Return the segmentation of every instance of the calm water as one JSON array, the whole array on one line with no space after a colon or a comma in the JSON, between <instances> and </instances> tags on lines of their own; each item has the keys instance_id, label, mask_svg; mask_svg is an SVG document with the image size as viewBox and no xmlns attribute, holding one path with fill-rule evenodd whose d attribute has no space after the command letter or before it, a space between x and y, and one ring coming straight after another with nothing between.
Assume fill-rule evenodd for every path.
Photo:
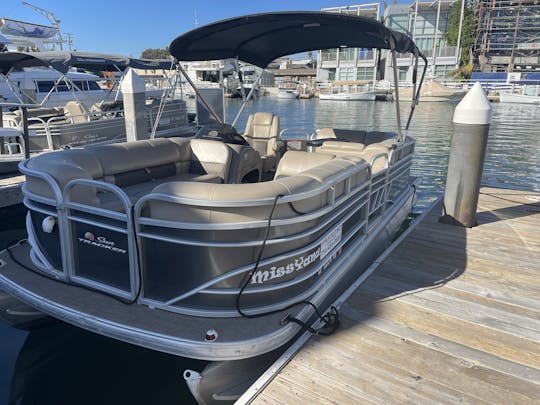
<instances>
[{"instance_id":1,"label":"calm water","mask_svg":"<svg viewBox=\"0 0 540 405\"><path fill-rule=\"evenodd\" d=\"M201 363L151 351L116 341L57 322L30 333L10 328L0 322L0 405L11 399L25 399L21 403L41 404L106 403L160 403L185 403L188 396L181 374L185 368L200 369ZM540 191L540 107L530 106L493 104L493 115L483 179L485 185ZM395 130L395 104L382 102L320 102L316 100L282 100L264 98L250 103L237 127L243 129L248 113L256 111L272 111L281 117L281 127L302 127L311 131L315 128L330 126L342 128L361 128L371 130ZM417 139L417 155L413 164L413 174L423 179L418 191L417 213L443 192L454 105L443 103L427 103L418 106L409 134ZM24 236L24 216L22 210L12 210L1 213L0 248ZM232 99L227 105L227 116L232 117L241 104ZM402 105L402 116L405 122L409 107Z\"/></svg>"}]
</instances>

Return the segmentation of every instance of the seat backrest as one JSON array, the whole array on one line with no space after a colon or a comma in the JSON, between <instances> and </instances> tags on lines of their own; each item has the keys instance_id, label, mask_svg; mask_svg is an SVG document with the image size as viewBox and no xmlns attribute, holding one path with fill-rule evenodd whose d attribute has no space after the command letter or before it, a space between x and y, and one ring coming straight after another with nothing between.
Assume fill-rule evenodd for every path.
<instances>
[{"instance_id":1,"label":"seat backrest","mask_svg":"<svg viewBox=\"0 0 540 405\"><path fill-rule=\"evenodd\" d=\"M191 160L189 172L195 174L214 174L220 176L225 181L227 181L229 173L232 156L231 150L225 143L211 140L199 139L193 139L190 141L191 155Z\"/></svg>"},{"instance_id":2,"label":"seat backrest","mask_svg":"<svg viewBox=\"0 0 540 405\"><path fill-rule=\"evenodd\" d=\"M70 101L66 103L64 108L66 112L70 115L73 122L75 123L79 123L88 121L88 111L86 107L82 103L78 101Z\"/></svg>"},{"instance_id":3,"label":"seat backrest","mask_svg":"<svg viewBox=\"0 0 540 405\"><path fill-rule=\"evenodd\" d=\"M312 168L319 166L335 158L334 154L312 153L301 151L295 151L291 150L286 152L281 159L276 170L275 179L286 177L294 176Z\"/></svg>"},{"instance_id":4,"label":"seat backrest","mask_svg":"<svg viewBox=\"0 0 540 405\"><path fill-rule=\"evenodd\" d=\"M279 117L271 113L263 112L258 112L249 116L244 133L244 136L250 145L262 156L271 156L276 154L276 144L279 133Z\"/></svg>"},{"instance_id":5,"label":"seat backrest","mask_svg":"<svg viewBox=\"0 0 540 405\"><path fill-rule=\"evenodd\" d=\"M320 147L316 149L316 152L333 154L340 157L350 155L357 155L362 152L365 148L364 144L360 143L353 142L335 141L325 141Z\"/></svg>"}]
</instances>

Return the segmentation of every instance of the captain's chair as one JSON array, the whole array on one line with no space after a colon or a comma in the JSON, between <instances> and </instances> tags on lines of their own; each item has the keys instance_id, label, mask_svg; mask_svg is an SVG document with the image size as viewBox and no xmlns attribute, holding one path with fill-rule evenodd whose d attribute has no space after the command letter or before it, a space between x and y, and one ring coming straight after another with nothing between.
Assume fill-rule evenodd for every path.
<instances>
[{"instance_id":1,"label":"captain's chair","mask_svg":"<svg viewBox=\"0 0 540 405\"><path fill-rule=\"evenodd\" d=\"M249 115L243 136L247 141L261 156L263 163L263 172L274 171L279 160L278 140L279 130L279 117L271 113L261 112Z\"/></svg>"},{"instance_id":2,"label":"captain's chair","mask_svg":"<svg viewBox=\"0 0 540 405\"><path fill-rule=\"evenodd\" d=\"M78 101L68 101L65 106L64 109L68 114L70 116L73 123L80 123L98 119L98 117L93 115L89 111L87 107L82 103Z\"/></svg>"}]
</instances>

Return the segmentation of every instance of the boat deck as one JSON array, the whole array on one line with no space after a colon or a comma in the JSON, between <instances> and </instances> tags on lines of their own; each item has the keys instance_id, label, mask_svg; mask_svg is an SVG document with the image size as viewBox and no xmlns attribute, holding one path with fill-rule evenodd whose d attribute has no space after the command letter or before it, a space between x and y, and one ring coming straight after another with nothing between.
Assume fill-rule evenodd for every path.
<instances>
[{"instance_id":1,"label":"boat deck","mask_svg":"<svg viewBox=\"0 0 540 405\"><path fill-rule=\"evenodd\" d=\"M515 404L540 403L540 237L540 193L482 188L477 215L478 227L467 229L438 223L441 205L435 206L404 239L380 264L375 272L349 297L340 310L342 325L332 336L312 336L295 356L256 397L253 404L321 403L361 404L400 403L430 404L434 403Z\"/></svg>"}]
</instances>

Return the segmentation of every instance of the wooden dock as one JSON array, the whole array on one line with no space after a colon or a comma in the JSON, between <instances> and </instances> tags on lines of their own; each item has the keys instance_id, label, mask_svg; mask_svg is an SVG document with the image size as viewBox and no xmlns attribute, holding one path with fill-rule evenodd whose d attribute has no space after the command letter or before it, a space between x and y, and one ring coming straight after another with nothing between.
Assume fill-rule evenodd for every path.
<instances>
[{"instance_id":1,"label":"wooden dock","mask_svg":"<svg viewBox=\"0 0 540 405\"><path fill-rule=\"evenodd\" d=\"M22 203L23 197L21 187L25 180L25 176L18 173L10 173L12 174L0 175L0 208L2 208Z\"/></svg>"},{"instance_id":2,"label":"wooden dock","mask_svg":"<svg viewBox=\"0 0 540 405\"><path fill-rule=\"evenodd\" d=\"M260 393L252 402L256 404L454 404L459 403L482 404L540 404L540 193L488 188L482 188L477 217L479 225L472 230L438 223L441 208L440 204L431 210L416 227L343 304L340 310L341 326L332 336L313 336L283 368L276 365L273 379L263 390L253 386L240 400L250 402L253 393Z\"/></svg>"}]
</instances>

